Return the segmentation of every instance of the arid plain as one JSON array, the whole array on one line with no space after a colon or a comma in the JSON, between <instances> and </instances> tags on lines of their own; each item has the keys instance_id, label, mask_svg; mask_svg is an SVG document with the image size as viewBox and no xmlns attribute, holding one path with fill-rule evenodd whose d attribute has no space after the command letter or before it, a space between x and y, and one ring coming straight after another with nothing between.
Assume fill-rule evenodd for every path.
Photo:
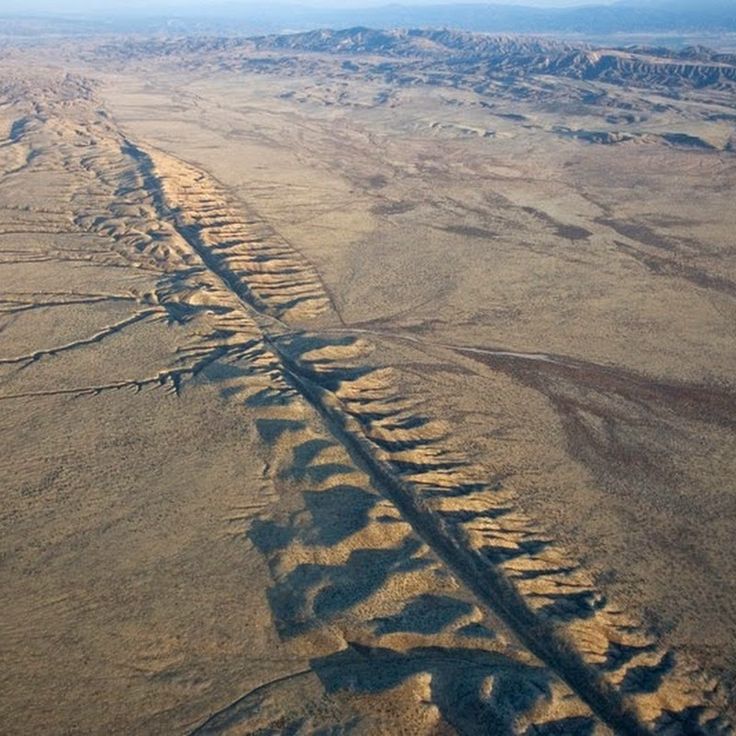
<instances>
[{"instance_id":1,"label":"arid plain","mask_svg":"<svg viewBox=\"0 0 736 736\"><path fill-rule=\"evenodd\" d=\"M3 733L453 734L729 734L736 707L736 383L736 58L702 49L603 51L545 41L439 33L385 33L354 29L256 40L104 41L77 46L3 47L0 57L0 434L3 443L0 572L4 594L0 717Z\"/></svg>"}]
</instances>

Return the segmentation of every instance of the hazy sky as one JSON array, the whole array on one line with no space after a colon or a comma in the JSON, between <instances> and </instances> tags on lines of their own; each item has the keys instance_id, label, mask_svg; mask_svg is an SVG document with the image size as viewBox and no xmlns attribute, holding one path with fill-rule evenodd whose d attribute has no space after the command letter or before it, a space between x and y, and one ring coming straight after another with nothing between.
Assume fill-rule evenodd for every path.
<instances>
[{"instance_id":1,"label":"hazy sky","mask_svg":"<svg viewBox=\"0 0 736 736\"><path fill-rule=\"evenodd\" d=\"M117 9L133 9L140 8L149 11L158 8L166 12L174 12L178 9L188 9L197 8L203 10L209 7L221 9L226 6L259 7L288 4L319 7L362 7L388 5L392 4L403 5L451 4L456 3L509 4L545 7L557 7L577 5L605 4L610 0L275 0L197 0L0 0L0 13L5 10L20 11L34 11L81 12L92 10Z\"/></svg>"}]
</instances>

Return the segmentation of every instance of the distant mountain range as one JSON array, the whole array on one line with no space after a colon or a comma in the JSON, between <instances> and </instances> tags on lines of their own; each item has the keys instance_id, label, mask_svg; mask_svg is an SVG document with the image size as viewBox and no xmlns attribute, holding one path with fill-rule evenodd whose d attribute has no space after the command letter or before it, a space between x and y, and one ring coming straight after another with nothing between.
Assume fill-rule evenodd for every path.
<instances>
[{"instance_id":1,"label":"distant mountain range","mask_svg":"<svg viewBox=\"0 0 736 736\"><path fill-rule=\"evenodd\" d=\"M198 66L227 70L248 70L255 73L291 73L297 68L328 77L351 78L362 75L381 79L392 86L439 85L482 93L492 88L494 95L519 95L521 100L550 94L548 86L528 85L527 80L537 75L560 80L576 80L659 90L668 95L677 90L706 88L732 96L736 86L736 54L720 53L697 45L677 50L647 46L608 49L584 44L524 36L480 34L464 31L432 29L405 29L381 30L358 27L340 30L322 29L297 33L266 35L249 38L217 37L118 39L100 44L94 51L101 62L145 62L153 57L190 68ZM563 90L567 99L579 97L583 104L598 104L601 93L561 84L556 91Z\"/></svg>"},{"instance_id":2,"label":"distant mountain range","mask_svg":"<svg viewBox=\"0 0 736 736\"><path fill-rule=\"evenodd\" d=\"M548 33L560 32L602 34L623 33L736 31L736 0L709 0L681 2L647 2L643 0L626 0L617 3L563 8L545 8L516 5L490 4L389 5L369 8L297 9L288 19L292 25L303 29L321 27L341 28L358 25L380 28L404 27L451 28L481 32ZM278 22L278 10L262 10L262 20ZM276 18L268 17L275 12Z\"/></svg>"},{"instance_id":3,"label":"distant mountain range","mask_svg":"<svg viewBox=\"0 0 736 736\"><path fill-rule=\"evenodd\" d=\"M677 82L695 86L706 86L720 82L736 83L736 54L719 53L704 47L688 47L679 51L663 48L631 46L625 49L598 49L581 44L538 38L519 38L509 35L492 35L445 29L412 29L378 30L364 27L338 30L324 29L289 34L269 35L233 42L236 48L250 46L259 51L271 50L336 54L367 54L387 57L437 59L449 64L490 64L496 69L508 63L532 72L586 79L598 79L645 70L647 84L654 83L652 77L661 72L671 84L673 73L680 77ZM211 48L222 41L203 39L201 48Z\"/></svg>"},{"instance_id":4,"label":"distant mountain range","mask_svg":"<svg viewBox=\"0 0 736 736\"><path fill-rule=\"evenodd\" d=\"M444 4L412 5L392 4L368 7L320 7L273 3L247 3L227 2L203 5L160 3L127 5L119 3L87 4L85 12L65 13L51 10L30 14L27 5L10 2L0 14L0 18L14 16L11 22L4 22L0 35L25 32L33 34L40 24L58 24L62 32L121 32L191 34L211 33L248 34L362 26L377 28L447 28L490 33L548 33L604 36L613 34L692 33L736 33L736 0L620 0L611 4L550 8L501 4Z\"/></svg>"}]
</instances>

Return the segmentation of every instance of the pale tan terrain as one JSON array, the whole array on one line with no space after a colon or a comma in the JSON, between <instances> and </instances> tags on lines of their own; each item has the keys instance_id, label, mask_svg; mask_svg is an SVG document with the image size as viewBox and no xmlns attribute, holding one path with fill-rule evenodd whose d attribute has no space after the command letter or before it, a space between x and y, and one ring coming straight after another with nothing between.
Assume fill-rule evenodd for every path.
<instances>
[{"instance_id":1,"label":"pale tan terrain","mask_svg":"<svg viewBox=\"0 0 736 736\"><path fill-rule=\"evenodd\" d=\"M6 602L0 633L6 663L0 683L0 718L7 733L730 734L736 666L736 566L731 549L735 523L736 309L734 94L727 85L663 96L661 89L575 79L530 78L516 91L417 81L407 84L344 71L344 58L321 53L239 50L117 54L90 50L65 57L66 77L40 49L35 73L23 69L24 51L3 60L0 207L0 430L4 439L1 578Z\"/></svg>"}]
</instances>

